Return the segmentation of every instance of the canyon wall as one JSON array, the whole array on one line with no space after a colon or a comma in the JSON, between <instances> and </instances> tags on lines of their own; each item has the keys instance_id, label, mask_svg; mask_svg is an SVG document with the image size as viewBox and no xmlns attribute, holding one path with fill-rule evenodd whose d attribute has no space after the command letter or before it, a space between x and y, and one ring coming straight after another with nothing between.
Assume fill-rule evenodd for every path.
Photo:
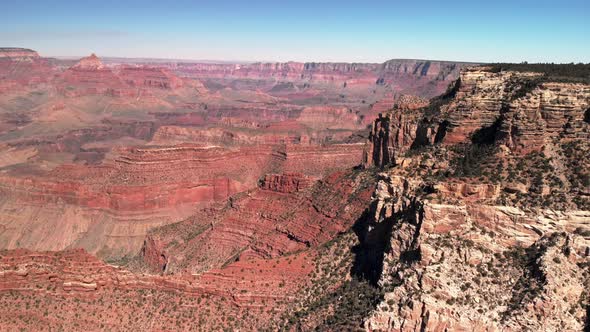
<instances>
[{"instance_id":1,"label":"canyon wall","mask_svg":"<svg viewBox=\"0 0 590 332\"><path fill-rule=\"evenodd\" d=\"M374 121L364 157L365 167L384 170L375 192L369 216L361 234L360 275L382 291L377 305L364 321L364 328L369 331L456 330L486 331L507 330L587 330L587 317L590 252L590 207L586 192L590 182L587 166L590 128L584 118L590 103L590 87L573 79L555 79L542 73L495 70L492 66L463 69L458 81L444 94L432 100L430 105L411 111L394 108Z\"/></svg>"},{"instance_id":2,"label":"canyon wall","mask_svg":"<svg viewBox=\"0 0 590 332\"><path fill-rule=\"evenodd\" d=\"M26 175L16 172L0 175L0 190L3 194L0 204L0 212L3 217L0 223L0 246L9 249L23 247L36 250L58 250L80 247L106 258L120 258L138 252L149 229L185 219L201 208L216 202L222 202L232 195L256 187L259 180L269 173L280 171L297 173L317 179L334 170L356 166L360 161L363 146L359 144L302 147L297 145L290 145L285 149L268 145L234 148L206 147L185 144L172 147L120 148L113 152L99 165L62 165L49 172L35 175Z\"/></svg>"},{"instance_id":3,"label":"canyon wall","mask_svg":"<svg viewBox=\"0 0 590 332\"><path fill-rule=\"evenodd\" d=\"M54 83L61 94L70 97L77 97L89 95L104 95L116 97L148 97L160 90L168 90L177 91L185 86L199 89L202 94L205 90L198 81L186 82L164 68L159 67L137 66L124 65L114 68L104 65L97 55L93 54L81 59L75 64L57 76Z\"/></svg>"},{"instance_id":4,"label":"canyon wall","mask_svg":"<svg viewBox=\"0 0 590 332\"><path fill-rule=\"evenodd\" d=\"M5 58L23 60L35 59L39 58L39 56L37 52L33 50L29 49L21 48L14 48L0 47L0 58Z\"/></svg>"},{"instance_id":5,"label":"canyon wall","mask_svg":"<svg viewBox=\"0 0 590 332\"><path fill-rule=\"evenodd\" d=\"M343 63L300 63L296 62L280 63L230 64L178 64L174 66L175 70L190 77L198 78L239 79L272 79L282 81L303 81L323 83L335 83L345 86L390 85L396 91L428 97L432 97L441 93L459 74L460 69L475 64L445 61L416 60L394 59L381 64Z\"/></svg>"},{"instance_id":6,"label":"canyon wall","mask_svg":"<svg viewBox=\"0 0 590 332\"><path fill-rule=\"evenodd\" d=\"M42 59L35 51L29 49L15 48L0 48L0 93L7 93L19 90L47 82L52 79L54 72L50 64L46 59Z\"/></svg>"},{"instance_id":7,"label":"canyon wall","mask_svg":"<svg viewBox=\"0 0 590 332\"><path fill-rule=\"evenodd\" d=\"M587 265L590 261L589 249L590 237L581 235L576 230L587 226L590 221L590 211L555 211L549 210L533 213L506 206L492 206L473 201L466 204L439 204L414 196L416 184L402 177L384 175L377 186L371 214L362 242L364 253L373 260L367 260L367 275L384 290L383 300L363 324L368 331L453 330L487 331L492 330L550 330L555 329L580 330L584 329L586 289L588 285Z\"/></svg>"},{"instance_id":8,"label":"canyon wall","mask_svg":"<svg viewBox=\"0 0 590 332\"><path fill-rule=\"evenodd\" d=\"M366 164L380 166L395 163L394 154L402 154L412 147L432 145L436 143L451 145L475 140L479 143L499 142L509 148L512 153L523 155L535 151L541 151L554 144L572 141L586 141L589 137L588 122L584 121L585 112L590 106L590 88L587 84L559 82L533 82L542 74L515 72L495 72L485 67L476 67L463 70L459 79L451 90L439 97L428 107L419 112L396 109L375 119L370 137L371 142L365 155Z\"/></svg>"},{"instance_id":9,"label":"canyon wall","mask_svg":"<svg viewBox=\"0 0 590 332\"><path fill-rule=\"evenodd\" d=\"M152 271L165 271L171 273L187 270L195 273L218 267L233 260L246 261L253 259L269 259L316 247L349 228L368 202L372 189L362 185L368 178L362 175L351 175L349 171L333 173L328 177L313 184L304 175L291 173L267 175L258 188L232 197L227 205L216 210L205 210L180 223L151 231L142 248L142 259ZM164 262L159 257L165 257Z\"/></svg>"}]
</instances>

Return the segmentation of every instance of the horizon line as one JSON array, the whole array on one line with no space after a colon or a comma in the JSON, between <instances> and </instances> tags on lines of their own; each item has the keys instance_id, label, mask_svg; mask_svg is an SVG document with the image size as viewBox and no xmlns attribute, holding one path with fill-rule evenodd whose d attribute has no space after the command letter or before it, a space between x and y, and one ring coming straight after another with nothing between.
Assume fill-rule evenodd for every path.
<instances>
[{"instance_id":1,"label":"horizon line","mask_svg":"<svg viewBox=\"0 0 590 332\"><path fill-rule=\"evenodd\" d=\"M150 56L143 57L108 55L97 55L100 59L113 60L118 59L125 60L158 61L163 62L168 61L192 63L227 64L254 64L258 63L262 64L279 63L330 63L353 64L366 64L381 65L391 61L422 61L437 62L456 63L480 65L484 64L507 63L512 63L516 64L520 63L537 64L590 64L590 62L577 62L573 61L567 62L533 62L525 60L519 62L493 61L454 60L429 59L429 58L418 57L414 58L408 57L391 58L381 62L345 61L308 61L288 60L284 61L278 60L245 60L233 59L229 60L215 59L182 58L148 57ZM78 60L96 53L95 51L87 55L38 55L42 58L52 58L60 60ZM27 47L16 47L10 46L8 47L0 47L0 49L19 49L32 51L38 53L35 49Z\"/></svg>"}]
</instances>

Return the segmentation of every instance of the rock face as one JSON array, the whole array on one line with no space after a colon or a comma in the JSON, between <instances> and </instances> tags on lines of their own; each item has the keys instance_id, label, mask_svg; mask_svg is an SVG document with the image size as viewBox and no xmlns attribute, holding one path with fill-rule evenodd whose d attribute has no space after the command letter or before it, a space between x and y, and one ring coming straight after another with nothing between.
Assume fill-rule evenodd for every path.
<instances>
[{"instance_id":1,"label":"rock face","mask_svg":"<svg viewBox=\"0 0 590 332\"><path fill-rule=\"evenodd\" d=\"M565 212L543 211L537 214L507 207L488 206L475 201L464 205L435 204L413 195L415 184L401 177L383 175L374 194L375 199L363 239L364 255L369 258L365 263L367 276L384 289L383 301L365 322L365 328L372 331L447 330L552 330L562 328L569 330L582 330L584 326L585 308L578 302L587 296L586 289L589 281L587 268L590 258L587 254L590 237L577 235L574 231L590 222L590 212Z\"/></svg>"},{"instance_id":2,"label":"rock face","mask_svg":"<svg viewBox=\"0 0 590 332\"><path fill-rule=\"evenodd\" d=\"M436 174L447 177L453 173L471 176L480 175L487 176L490 180L503 182L506 194L498 199L503 202L510 200L516 205L526 200L539 206L551 206L558 209L571 208L587 209L590 205L587 194L590 183L590 176L583 161L590 155L589 137L590 127L584 118L590 103L590 85L582 83L568 83L561 80L552 80L538 73L507 71L497 71L490 67L477 67L464 70L459 80L443 95L434 99L429 106L416 112L394 110L376 120L369 138L371 142L364 153L364 165L382 167L407 163L411 161L406 156L419 149L432 149L440 156L435 158L429 153L425 155L420 167L437 169ZM514 190L514 182L520 182L519 190ZM487 168L488 174L481 174ZM491 170L492 163L496 169Z\"/></svg>"},{"instance_id":3,"label":"rock face","mask_svg":"<svg viewBox=\"0 0 590 332\"><path fill-rule=\"evenodd\" d=\"M105 67L97 56L94 53L89 56L81 59L73 66L71 67L72 69L81 70L90 70L88 71L96 70L100 70L105 68Z\"/></svg>"},{"instance_id":4,"label":"rock face","mask_svg":"<svg viewBox=\"0 0 590 332\"><path fill-rule=\"evenodd\" d=\"M362 125L360 123L359 115L354 113L351 109L344 107L334 107L317 106L313 107L307 107L302 110L297 121L310 127L318 127L322 129L326 128L329 129L362 129Z\"/></svg>"},{"instance_id":5,"label":"rock face","mask_svg":"<svg viewBox=\"0 0 590 332\"><path fill-rule=\"evenodd\" d=\"M299 63L295 62L281 63L231 64L178 64L178 70L192 77L199 78L211 77L222 78L276 79L285 80L298 80L310 82L331 82L353 87L355 86L380 84L381 85L390 84L395 91L411 94L419 94L426 97L432 97L442 92L450 82L456 78L461 68L473 64L454 62L396 59L380 64L318 63Z\"/></svg>"},{"instance_id":6,"label":"rock face","mask_svg":"<svg viewBox=\"0 0 590 332\"><path fill-rule=\"evenodd\" d=\"M0 237L0 246L11 249L23 246L35 250L62 250L71 246L80 247L104 257L118 258L134 254L140 249L146 232L151 228L179 221L189 217L196 209L218 202L222 202L234 194L256 187L261 176L268 190L288 192L301 190L309 186L313 180L341 167L352 167L359 163L362 150L362 144L303 148L296 146L278 150L271 146L244 147L238 148L205 147L186 144L172 147L119 148L99 165L65 165L43 174L25 176L14 173L0 176L0 190L4 196L0 204L0 210L5 216L0 223L4 229ZM285 176L264 176L269 172L282 170L292 172ZM21 213L15 215L9 212L18 205ZM59 210L68 212L59 214Z\"/></svg>"},{"instance_id":7,"label":"rock face","mask_svg":"<svg viewBox=\"0 0 590 332\"><path fill-rule=\"evenodd\" d=\"M429 106L411 112L395 109L375 120L364 157L365 166L386 169L378 183L370 213L361 235L360 274L383 292L379 303L363 323L368 331L463 330L477 331L587 329L587 313L589 274L589 206L581 194L590 182L577 180L577 167L588 168L587 161L578 162L579 156L588 155L588 128L584 115L590 101L590 93L588 84L559 82L535 72L498 71L491 67L476 67L463 70L458 81L443 95L432 100Z\"/></svg>"},{"instance_id":8,"label":"rock face","mask_svg":"<svg viewBox=\"0 0 590 332\"><path fill-rule=\"evenodd\" d=\"M261 186L262 189L286 193L292 193L300 191L310 186L310 181L304 175L295 173L288 173L284 174L266 174Z\"/></svg>"},{"instance_id":9,"label":"rock face","mask_svg":"<svg viewBox=\"0 0 590 332\"><path fill-rule=\"evenodd\" d=\"M226 146L277 145L297 145L318 147L337 142L342 142L354 135L357 131L344 129L338 131L321 128L312 133L307 133L307 127L296 121L285 121L268 125L262 125L254 123L249 126L245 124L235 124L230 127L212 128L191 128L184 125L164 125L159 127L155 133L152 140L160 144L167 144L185 142L198 142L206 144ZM195 117L189 118L188 116L183 119L190 123L205 121L204 119ZM357 150L351 145L351 150ZM318 122L317 127L322 125Z\"/></svg>"},{"instance_id":10,"label":"rock face","mask_svg":"<svg viewBox=\"0 0 590 332\"><path fill-rule=\"evenodd\" d=\"M144 260L154 272L164 270L160 257L166 257L166 270L172 274L186 269L194 273L205 271L213 267L219 267L231 260L247 261L253 259L267 259L279 257L291 253L315 248L351 226L368 202L371 190L361 185L365 176L351 176L346 173L335 173L324 180L320 181L313 186L300 174L267 175L260 188L232 197L228 204L219 210L206 210L178 224L152 231L143 246Z\"/></svg>"},{"instance_id":11,"label":"rock face","mask_svg":"<svg viewBox=\"0 0 590 332\"><path fill-rule=\"evenodd\" d=\"M379 118L375 120L369 137L370 143L368 146L368 150L364 153L363 162L366 165L374 165L378 167L382 167L386 165L395 164L394 152L395 142L394 144L395 135L390 132L391 128L390 123L390 117L384 117L379 113Z\"/></svg>"},{"instance_id":12,"label":"rock face","mask_svg":"<svg viewBox=\"0 0 590 332\"><path fill-rule=\"evenodd\" d=\"M418 113L397 108L375 120L370 138L373 144L369 146L372 150L366 151L365 164L370 165L382 166L396 162L393 155L405 152L412 147L431 145L437 143L452 145L479 139L478 143L500 142L510 149L513 153L522 155L535 151L541 151L551 144L557 139L561 142L576 140L583 141L588 139L589 130L583 116L590 105L590 87L586 84L547 82L533 83L541 74L514 72L495 72L485 66L464 69L454 87L444 95L435 99L432 108Z\"/></svg>"},{"instance_id":13,"label":"rock face","mask_svg":"<svg viewBox=\"0 0 590 332\"><path fill-rule=\"evenodd\" d=\"M396 109L378 118L373 125L365 156L367 171L382 170L369 208L354 227L359 242L355 247L351 275L353 281L322 296L306 295L309 299L292 312L292 321L288 326L295 329L341 330L358 329L358 321L366 331L513 331L530 330L551 331L562 329L575 331L588 329L588 286L590 282L590 209L581 193L589 182L576 168L586 169L588 148L587 129L583 119L588 99L587 84L557 82L546 76L538 82L539 74L497 71L485 67L464 70L460 81L426 107L412 110ZM514 127L509 140L502 128ZM560 102L545 102L543 95L552 101L558 94ZM536 145L510 143L525 140ZM536 114L535 128L530 120ZM537 107L526 106L532 101Z\"/></svg>"},{"instance_id":14,"label":"rock face","mask_svg":"<svg viewBox=\"0 0 590 332\"><path fill-rule=\"evenodd\" d=\"M466 70L461 76L461 85L453 102L442 108L442 112L448 114L449 125L444 141L450 143L464 141L477 130L481 128L489 129L493 139L500 140L514 151L521 154L525 154L536 149L540 150L554 138L559 137L566 139L588 139L588 133L583 120L584 112L590 105L590 86L583 84L546 82L539 84L526 92L526 82L538 75L533 73L502 72L496 73L481 70Z\"/></svg>"},{"instance_id":15,"label":"rock face","mask_svg":"<svg viewBox=\"0 0 590 332\"><path fill-rule=\"evenodd\" d=\"M351 168L357 166L362 156L364 146L360 143L352 144L338 144L314 146L315 145L298 145L294 144L285 146L286 159L282 169L285 172L300 172L317 178L346 168Z\"/></svg>"},{"instance_id":16,"label":"rock face","mask_svg":"<svg viewBox=\"0 0 590 332\"><path fill-rule=\"evenodd\" d=\"M22 48L12 48L0 47L0 58L8 58L12 60L25 60L38 59L39 57L38 53L34 50Z\"/></svg>"},{"instance_id":17,"label":"rock face","mask_svg":"<svg viewBox=\"0 0 590 332\"><path fill-rule=\"evenodd\" d=\"M160 90L170 90L175 91L185 86L198 89L203 93L205 89L197 81L184 83L182 79L164 68L147 66L136 66L124 65L114 68L106 66L96 55L91 55L81 59L62 74L55 83L62 94L67 96L104 95L116 97L146 97Z\"/></svg>"},{"instance_id":18,"label":"rock face","mask_svg":"<svg viewBox=\"0 0 590 332\"><path fill-rule=\"evenodd\" d=\"M2 210L6 213L15 205L21 205L21 214L4 218L2 224L7 227L2 234L2 247L9 248L24 246L38 250L63 250L69 246L82 247L94 253L100 252L107 257L123 257L139 250L146 231L150 228L186 218L198 207L225 200L231 195L248 188L255 187L260 174L244 172L244 168L264 170L265 165L271 165L272 149L227 150L185 146L172 148L133 149L120 151L118 156L102 165L89 167L81 165L62 166L47 174L40 176L3 176L0 185L5 198L2 203ZM49 211L60 208L69 212L57 216ZM42 213L42 217L29 219L31 215ZM73 228L56 227L60 224L69 225ZM40 233L25 231L33 227ZM117 241L107 240L114 236L118 237ZM78 222L74 219L77 214L81 217Z\"/></svg>"},{"instance_id":19,"label":"rock face","mask_svg":"<svg viewBox=\"0 0 590 332\"><path fill-rule=\"evenodd\" d=\"M53 71L47 60L40 58L37 52L29 49L17 48L0 48L0 93L11 92L34 86L49 81L52 77Z\"/></svg>"},{"instance_id":20,"label":"rock face","mask_svg":"<svg viewBox=\"0 0 590 332\"><path fill-rule=\"evenodd\" d=\"M396 154L398 155L405 152L414 145L423 144L431 144L435 143L436 137L432 127L428 124L426 119L421 120L418 109L423 104L412 104L410 107L399 107L395 104L391 112L384 115L380 113L377 119L374 120L369 137L369 142L363 156L363 165L370 166L384 167L388 165L395 165L396 161Z\"/></svg>"},{"instance_id":21,"label":"rock face","mask_svg":"<svg viewBox=\"0 0 590 332\"><path fill-rule=\"evenodd\" d=\"M93 54L81 59L74 65L64 72L62 76L58 79L62 82L58 83L60 92L68 96L99 95L112 94L116 91L120 91L124 88L124 84L118 76L109 68L103 65L99 58Z\"/></svg>"},{"instance_id":22,"label":"rock face","mask_svg":"<svg viewBox=\"0 0 590 332\"><path fill-rule=\"evenodd\" d=\"M127 84L136 87L153 88L174 90L183 87L183 81L168 71L162 68L157 68L145 66L139 67L123 66L118 73Z\"/></svg>"}]
</instances>

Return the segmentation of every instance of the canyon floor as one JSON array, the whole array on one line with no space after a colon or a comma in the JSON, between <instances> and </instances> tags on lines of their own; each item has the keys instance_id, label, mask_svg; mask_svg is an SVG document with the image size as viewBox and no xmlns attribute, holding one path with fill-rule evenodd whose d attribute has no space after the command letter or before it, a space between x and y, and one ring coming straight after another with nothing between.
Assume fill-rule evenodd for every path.
<instances>
[{"instance_id":1,"label":"canyon floor","mask_svg":"<svg viewBox=\"0 0 590 332\"><path fill-rule=\"evenodd\" d=\"M257 331L582 331L590 329L590 71L588 65L496 65L420 60L391 60L381 64L319 63L269 63L229 64L101 59L94 55L75 60L45 58L28 49L0 48L0 331Z\"/></svg>"}]
</instances>

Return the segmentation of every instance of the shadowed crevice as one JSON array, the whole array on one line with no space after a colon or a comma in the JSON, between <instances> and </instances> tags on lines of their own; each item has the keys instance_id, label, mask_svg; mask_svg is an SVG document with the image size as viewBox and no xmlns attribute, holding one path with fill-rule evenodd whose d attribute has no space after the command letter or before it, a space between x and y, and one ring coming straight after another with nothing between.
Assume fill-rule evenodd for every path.
<instances>
[{"instance_id":1,"label":"shadowed crevice","mask_svg":"<svg viewBox=\"0 0 590 332\"><path fill-rule=\"evenodd\" d=\"M586 313L585 326L584 331L586 332L590 332L590 303L586 305Z\"/></svg>"}]
</instances>

